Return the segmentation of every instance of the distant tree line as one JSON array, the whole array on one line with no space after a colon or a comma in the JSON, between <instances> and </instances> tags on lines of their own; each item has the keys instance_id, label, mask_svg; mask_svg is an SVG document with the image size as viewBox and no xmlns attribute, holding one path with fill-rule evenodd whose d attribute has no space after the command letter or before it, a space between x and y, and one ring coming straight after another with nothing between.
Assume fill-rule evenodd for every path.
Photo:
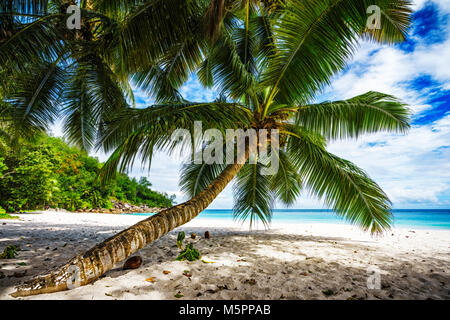
<instances>
[{"instance_id":1,"label":"distant tree line","mask_svg":"<svg viewBox=\"0 0 450 320\"><path fill-rule=\"evenodd\" d=\"M16 212L22 210L28 210L41 209L47 207L62 208L73 211L79 209L104 208L112 208L111 200L119 200L135 205L141 205L145 204L151 207L172 207L175 196L169 196L151 189L151 184L144 176L139 179L131 178L124 174L117 174L116 179L107 185L103 186L98 178L98 174L103 164L99 162L97 158L91 157L85 152L75 147L70 146L62 139L43 134L35 138L33 142L23 143L19 146L2 144L0 148L0 206L8 212Z\"/></svg>"}]
</instances>

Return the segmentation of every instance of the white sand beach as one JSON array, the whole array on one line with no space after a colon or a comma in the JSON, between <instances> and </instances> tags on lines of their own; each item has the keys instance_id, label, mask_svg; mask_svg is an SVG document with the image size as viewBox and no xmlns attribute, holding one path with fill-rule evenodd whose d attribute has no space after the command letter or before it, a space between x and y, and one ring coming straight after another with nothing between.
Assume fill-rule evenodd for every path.
<instances>
[{"instance_id":1,"label":"white sand beach","mask_svg":"<svg viewBox=\"0 0 450 320\"><path fill-rule=\"evenodd\" d=\"M28 297L24 299L175 299L175 294L182 299L450 299L450 231L444 230L406 229L394 229L382 237L376 239L354 227L346 225L316 224L273 224L270 230L248 231L248 226L223 220L195 219L135 253L142 256L144 264L137 270L122 270L122 262L93 284L67 291ZM13 292L15 285L35 275L52 269L126 227L146 218L142 216L84 213L44 212L45 213L20 215L20 220L0 220L0 251L12 243L22 249L16 259L0 259L0 299L14 299L9 294ZM179 252L176 246L176 234L183 229L186 233L186 243L193 242L202 255L202 259L194 262L174 261ZM374 267L380 269L381 289L369 289L367 285L369 274L367 270ZM207 229L211 235L211 239L204 239L203 235ZM192 231L197 234L195 241L189 237ZM190 277L183 274L188 270Z\"/></svg>"}]
</instances>

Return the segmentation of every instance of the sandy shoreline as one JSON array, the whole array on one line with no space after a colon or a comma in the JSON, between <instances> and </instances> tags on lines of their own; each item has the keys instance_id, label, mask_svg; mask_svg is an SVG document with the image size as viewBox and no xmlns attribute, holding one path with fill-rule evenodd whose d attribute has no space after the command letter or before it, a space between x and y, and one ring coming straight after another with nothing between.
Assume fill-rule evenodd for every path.
<instances>
[{"instance_id":1,"label":"sandy shoreline","mask_svg":"<svg viewBox=\"0 0 450 320\"><path fill-rule=\"evenodd\" d=\"M183 299L450 299L450 230L394 229L382 238L374 238L349 225L313 224L274 224L269 231L260 230L249 232L247 227L224 220L196 219L165 236L138 252L145 261L140 269L123 271L121 263L93 284L68 291L29 297L27 299L175 299L175 294L183 295ZM145 216L133 216L81 213L46 212L41 214L22 214L20 220L0 220L0 251L10 244L18 245L22 250L16 259L0 260L0 291L0 299L13 299L10 295L16 284L65 262L76 254L83 252L98 242L145 218ZM178 254L176 246L176 233L182 230L199 235L196 240L187 239L202 253L202 259L215 263L173 261ZM380 269L381 289L371 289L367 288L368 268ZM211 231L211 240L203 239L205 230ZM26 272L25 276L19 278L12 276ZM188 269L191 277L182 274ZM152 276L155 282L145 281ZM27 266L19 266L19 262L24 262Z\"/></svg>"}]
</instances>

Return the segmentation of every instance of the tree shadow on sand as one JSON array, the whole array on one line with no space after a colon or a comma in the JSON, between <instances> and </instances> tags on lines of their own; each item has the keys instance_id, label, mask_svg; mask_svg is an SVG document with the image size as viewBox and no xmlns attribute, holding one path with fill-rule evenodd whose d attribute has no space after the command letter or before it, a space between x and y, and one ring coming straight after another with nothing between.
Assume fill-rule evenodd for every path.
<instances>
[{"instance_id":1,"label":"tree shadow on sand","mask_svg":"<svg viewBox=\"0 0 450 320\"><path fill-rule=\"evenodd\" d=\"M359 252L366 258L376 249L369 244L338 237L327 237L292 234L280 234L263 231L227 231L217 228L180 227L139 251L145 261L139 270L122 270L122 262L92 285L101 286L103 277L113 282L107 296L95 298L122 299L127 298L144 299L148 298L175 299L174 295L181 291L184 299L427 299L450 299L450 280L446 273L449 267L448 261L437 258L417 256L419 262L412 265L407 258L398 255L394 257L378 255L378 260L359 265L345 261L339 261L310 253L312 245L318 250L327 250L332 254L343 254L351 257L350 253ZM121 227L84 226L82 236L76 225L67 225L42 229L32 225L20 225L19 229L12 227L0 232L0 249L9 244L19 243L22 248L31 243L31 250L22 252L17 259L8 260L12 265L18 261L33 262L28 265L28 272L24 278L11 277L11 270L5 271L6 277L0 280L0 294L11 291L13 286L36 275L32 264L45 263L48 270L57 266L53 261L64 258L64 262L76 254L121 230ZM179 231L186 231L188 242L192 242L207 259L218 263L188 262L174 262L179 252L176 246L176 236ZM375 265L381 269L381 289L367 289L368 265ZM185 277L181 271L175 271L169 276L163 278L159 265L169 263L182 269L187 267L192 273L192 277ZM155 283L126 281L128 277L151 274L159 272ZM78 288L68 292L67 299L87 299L86 289ZM54 239L54 245L49 248L34 248L32 244L40 238ZM205 230L211 231L211 239L203 239ZM188 237L192 232L198 235L194 241ZM310 248L304 252L302 248Z\"/></svg>"}]
</instances>

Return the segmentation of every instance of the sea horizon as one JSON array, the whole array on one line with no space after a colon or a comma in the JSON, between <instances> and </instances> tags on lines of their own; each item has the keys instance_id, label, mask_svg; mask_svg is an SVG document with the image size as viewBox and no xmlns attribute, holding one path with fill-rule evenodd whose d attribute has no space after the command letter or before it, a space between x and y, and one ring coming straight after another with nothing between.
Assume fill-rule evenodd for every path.
<instances>
[{"instance_id":1,"label":"sea horizon","mask_svg":"<svg viewBox=\"0 0 450 320\"><path fill-rule=\"evenodd\" d=\"M448 209L392 209L391 211L394 217L392 226L396 228L444 229L450 230L450 208ZM281 209L273 209L272 223L281 223L285 222L296 223L321 223L344 224L351 224L335 214L332 209L297 209L291 208ZM232 209L207 209L199 214L198 218L207 219L234 220ZM139 215L150 216L154 213L134 213L131 215Z\"/></svg>"}]
</instances>

